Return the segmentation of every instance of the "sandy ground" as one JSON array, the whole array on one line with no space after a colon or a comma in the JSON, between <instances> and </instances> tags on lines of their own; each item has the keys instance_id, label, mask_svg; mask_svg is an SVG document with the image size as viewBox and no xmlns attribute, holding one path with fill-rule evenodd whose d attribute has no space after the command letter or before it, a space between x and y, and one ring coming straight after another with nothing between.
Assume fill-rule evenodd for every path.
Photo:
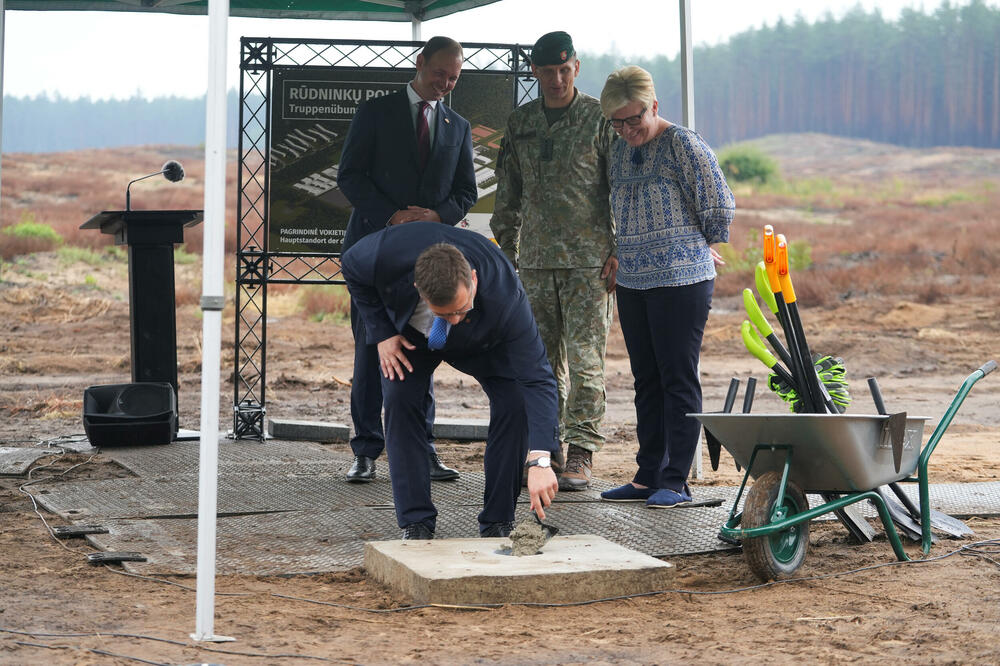
<instances>
[{"instance_id":1,"label":"sandy ground","mask_svg":"<svg viewBox=\"0 0 1000 666\"><path fill-rule=\"evenodd\" d=\"M1000 663L1000 518L971 518L974 540L942 540L924 561L898 565L885 538L857 546L837 524L813 525L809 554L797 580L760 587L738 552L676 557L676 589L652 596L569 607L506 606L492 609L407 608L408 600L369 580L361 570L325 575L268 578L227 576L218 578L215 631L238 641L216 646L190 641L195 615L194 578L150 580L126 576L118 569L87 565L84 541L55 542L20 487L26 478L0 478L0 664L194 663L261 664L327 661L353 663L760 663L874 661L889 663ZM65 264L52 252L5 264L0 300L0 446L30 446L82 431L81 402L85 386L129 381L126 264ZM804 319L813 347L842 355L851 374L854 413L873 413L863 378L877 375L890 408L927 416L936 424L963 378L989 358L1000 358L998 298L990 293L948 297L932 304L890 295L866 295L807 310ZM275 293L269 310L267 409L270 417L349 422L350 330L343 323L317 322L296 311L294 291ZM1000 373L985 378L971 393L931 461L932 483L996 481L1000 472ZM763 378L762 367L744 352L737 336L743 307L735 294L717 297L706 333L702 365L706 410L720 409L730 376ZM634 417L628 361L617 325L608 345L607 446L595 459L596 476L623 482L634 472ZM178 310L181 428L198 428L201 321L196 305L184 304ZM471 379L444 369L436 382L439 416L487 417L486 398ZM46 458L30 478L108 478L124 472L105 458L71 454ZM481 443L439 442L444 460L463 471L482 468ZM741 478L725 453L719 471L712 471L705 453L699 486L738 483ZM231 354L224 350L222 426L230 426ZM199 265L178 265L178 288L197 289ZM754 411L781 411L780 403L760 388ZM233 313L227 309L222 339L229 345ZM919 559L919 549L908 543L906 552Z\"/></svg>"}]
</instances>

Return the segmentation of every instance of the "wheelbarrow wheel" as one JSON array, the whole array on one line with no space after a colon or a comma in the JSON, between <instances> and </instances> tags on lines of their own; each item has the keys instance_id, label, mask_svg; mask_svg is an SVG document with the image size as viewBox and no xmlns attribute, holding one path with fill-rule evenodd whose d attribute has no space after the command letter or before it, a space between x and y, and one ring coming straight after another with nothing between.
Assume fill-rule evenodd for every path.
<instances>
[{"instance_id":1,"label":"wheelbarrow wheel","mask_svg":"<svg viewBox=\"0 0 1000 666\"><path fill-rule=\"evenodd\" d=\"M807 552L809 525L808 520L795 526L763 536L743 538L744 556L751 570L762 580L766 581L791 576L801 565ZM808 509L808 503L804 492L794 483L787 483L781 507L775 506L782 477L778 472L772 471L764 474L755 481L748 493L745 501L742 522L744 528L763 527Z\"/></svg>"}]
</instances>

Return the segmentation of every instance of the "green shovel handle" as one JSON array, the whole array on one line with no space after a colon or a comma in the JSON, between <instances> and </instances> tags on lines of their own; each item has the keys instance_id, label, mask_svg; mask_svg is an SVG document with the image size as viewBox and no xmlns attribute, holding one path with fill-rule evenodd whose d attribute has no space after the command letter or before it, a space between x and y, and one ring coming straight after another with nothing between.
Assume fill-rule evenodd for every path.
<instances>
[{"instance_id":1,"label":"green shovel handle","mask_svg":"<svg viewBox=\"0 0 1000 666\"><path fill-rule=\"evenodd\" d=\"M773 368L777 363L776 358L770 354L752 327L750 321L744 320L741 326L741 334L744 344L749 352L761 361L769 368Z\"/></svg>"},{"instance_id":2,"label":"green shovel handle","mask_svg":"<svg viewBox=\"0 0 1000 666\"><path fill-rule=\"evenodd\" d=\"M743 291L743 300L746 313L750 320L764 338L772 335L773 331L760 309L755 297L750 289L746 288Z\"/></svg>"},{"instance_id":3,"label":"green shovel handle","mask_svg":"<svg viewBox=\"0 0 1000 666\"><path fill-rule=\"evenodd\" d=\"M771 291L769 280L764 262L759 262L755 269L755 280L758 293L772 313L777 314L777 304L772 289Z\"/></svg>"}]
</instances>

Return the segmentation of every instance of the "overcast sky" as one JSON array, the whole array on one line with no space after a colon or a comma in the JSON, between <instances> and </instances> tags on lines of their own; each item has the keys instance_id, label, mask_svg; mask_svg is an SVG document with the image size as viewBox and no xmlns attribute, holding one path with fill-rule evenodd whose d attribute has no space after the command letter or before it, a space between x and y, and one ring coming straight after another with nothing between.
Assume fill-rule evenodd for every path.
<instances>
[{"instance_id":1,"label":"overcast sky","mask_svg":"<svg viewBox=\"0 0 1000 666\"><path fill-rule=\"evenodd\" d=\"M169 95L195 97L205 94L208 26L207 17L117 12L42 12L6 11L3 83L6 95L31 96L46 93L71 98L86 96L95 99ZM679 48L678 3L671 0L505 0L483 7L423 23L422 38L443 34L465 42L532 43L539 35L552 30L566 30L573 36L577 51L603 53L614 49L626 56L675 56ZM858 4L867 11L878 8L886 19L896 19L903 6L932 11L942 0L711 0L691 0L695 44L715 44L748 29L774 23L781 17L791 21L800 13L810 22L830 12L837 18ZM234 18L229 20L228 87L238 87L238 43L240 36L347 39L411 39L410 23L383 22L275 20ZM988 0L994 7L1000 0Z\"/></svg>"}]
</instances>

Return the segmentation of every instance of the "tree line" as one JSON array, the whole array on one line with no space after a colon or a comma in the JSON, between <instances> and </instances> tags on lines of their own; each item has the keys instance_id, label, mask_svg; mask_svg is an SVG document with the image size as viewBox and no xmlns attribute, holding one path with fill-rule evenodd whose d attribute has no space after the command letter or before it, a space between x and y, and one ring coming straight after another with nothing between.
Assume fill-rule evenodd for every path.
<instances>
[{"instance_id":1,"label":"tree line","mask_svg":"<svg viewBox=\"0 0 1000 666\"><path fill-rule=\"evenodd\" d=\"M3 122L3 152L52 152L81 149L154 144L203 145L205 134L205 98L162 97L147 99L137 96L122 100L69 99L42 95L35 97L4 97ZM228 119L227 126L227 143L231 148L237 145L238 92L231 90L227 97Z\"/></svg>"},{"instance_id":2,"label":"tree line","mask_svg":"<svg viewBox=\"0 0 1000 666\"><path fill-rule=\"evenodd\" d=\"M952 145L1000 147L1000 10L981 0L971 0L964 4L945 2L932 12L904 9L897 20L887 21L878 10L868 13L859 6L838 19L830 15L812 23L800 18L742 32L722 44L694 49L695 116L697 129L714 147L771 133L820 132L911 146ZM103 101L5 97L3 145L4 152L43 152L83 148L164 143L194 145L204 142L204 99L166 98ZM584 91L598 96L608 73L625 64L638 64L653 73L663 117L681 122L680 58L658 57L629 62L619 54L583 54L578 85ZM230 146L236 146L238 95L234 90L228 95Z\"/></svg>"},{"instance_id":3,"label":"tree line","mask_svg":"<svg viewBox=\"0 0 1000 666\"><path fill-rule=\"evenodd\" d=\"M772 133L817 132L849 136L909 146L952 145L1000 147L1000 9L975 0L962 5L945 2L930 14L905 8L896 21L886 21L877 10L867 13L858 6L839 19L829 15L813 24L800 19L739 33L723 44L693 50L696 128L715 146ZM663 117L681 121L680 59L659 57L635 62L653 74ZM625 64L618 55L582 58L581 89L601 90L605 73Z\"/></svg>"}]
</instances>

